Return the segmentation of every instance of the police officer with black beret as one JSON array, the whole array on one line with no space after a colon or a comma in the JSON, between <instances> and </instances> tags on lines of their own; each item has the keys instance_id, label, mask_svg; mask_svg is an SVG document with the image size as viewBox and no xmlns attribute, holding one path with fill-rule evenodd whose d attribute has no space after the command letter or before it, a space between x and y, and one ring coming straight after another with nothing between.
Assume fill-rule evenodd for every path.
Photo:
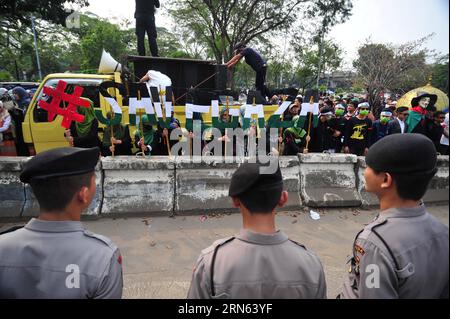
<instances>
[{"instance_id":1,"label":"police officer with black beret","mask_svg":"<svg viewBox=\"0 0 450 319\"><path fill-rule=\"evenodd\" d=\"M68 298L72 299L91 298L121 298L123 285L122 272L122 258L116 245L104 236L95 234L85 229L80 221L81 212L88 207L96 194L95 169L100 153L97 147L88 149L76 148L58 148L38 154L26 163L19 179L24 183L29 183L40 206L39 218L33 218L22 228L0 234L0 298Z\"/></svg>"},{"instance_id":2,"label":"police officer with black beret","mask_svg":"<svg viewBox=\"0 0 450 319\"><path fill-rule=\"evenodd\" d=\"M367 191L375 194L379 198L381 211L375 220L358 233L354 242L349 271L339 298L449 298L449 229L426 211L422 199L432 178L436 172L437 155L433 143L426 137L420 134L395 134L384 137L371 147L366 158L365 182Z\"/></svg>"},{"instance_id":3,"label":"police officer with black beret","mask_svg":"<svg viewBox=\"0 0 450 319\"><path fill-rule=\"evenodd\" d=\"M198 299L221 298L258 298L326 298L326 284L323 268L318 257L303 246L291 240L281 230L276 230L275 221L275 210L277 206L282 207L288 199L288 193L283 190L283 181L280 169L278 165L275 173L266 172L259 163L245 163L240 166L233 176L229 190L229 195L232 199L234 207L239 208L243 219L243 227L236 236L220 239L202 251L194 269L192 280L187 298Z\"/></svg>"}]
</instances>

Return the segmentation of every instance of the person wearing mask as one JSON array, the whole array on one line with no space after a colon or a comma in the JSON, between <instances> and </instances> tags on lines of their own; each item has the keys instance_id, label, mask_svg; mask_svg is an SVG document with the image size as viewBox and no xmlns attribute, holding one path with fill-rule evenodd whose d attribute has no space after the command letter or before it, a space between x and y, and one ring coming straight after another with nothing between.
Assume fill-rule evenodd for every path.
<instances>
[{"instance_id":1,"label":"person wearing mask","mask_svg":"<svg viewBox=\"0 0 450 319\"><path fill-rule=\"evenodd\" d=\"M136 0L136 7L134 16L136 20L136 34L137 38L138 54L141 56L145 56L145 34L147 33L149 44L149 46L152 56L158 57L157 32L155 22L155 8L159 8L160 4L159 0Z\"/></svg>"},{"instance_id":2,"label":"person wearing mask","mask_svg":"<svg viewBox=\"0 0 450 319\"><path fill-rule=\"evenodd\" d=\"M392 118L392 114L390 109L386 107L380 114L380 119L375 121L372 128L371 135L371 145L372 145L387 135L388 135L388 125Z\"/></svg>"},{"instance_id":3,"label":"person wearing mask","mask_svg":"<svg viewBox=\"0 0 450 319\"><path fill-rule=\"evenodd\" d=\"M372 127L372 121L366 117L369 115L369 103L362 103L358 105L357 115L349 120L346 127L346 131L344 141L344 152L354 154L358 156L364 156L367 154L370 144L370 131Z\"/></svg>"},{"instance_id":4,"label":"person wearing mask","mask_svg":"<svg viewBox=\"0 0 450 319\"><path fill-rule=\"evenodd\" d=\"M409 115L409 109L406 107L398 107L396 111L397 115L396 117L391 120L388 124L388 135L396 134L398 133L402 134L407 133L408 129L408 125L406 122L406 120Z\"/></svg>"},{"instance_id":5,"label":"person wearing mask","mask_svg":"<svg viewBox=\"0 0 450 319\"><path fill-rule=\"evenodd\" d=\"M335 115L334 117L330 119L329 124L330 126L333 130L333 136L335 148L335 152L337 153L341 153L343 145L343 143L346 127L347 122L344 116L345 114L345 109L344 105L338 103L335 107Z\"/></svg>"},{"instance_id":6,"label":"person wearing mask","mask_svg":"<svg viewBox=\"0 0 450 319\"><path fill-rule=\"evenodd\" d=\"M90 107L84 107L78 106L76 112L84 116L84 120L81 122L72 122L70 129L65 131L65 137L69 144L74 147L85 148L100 147L101 143L98 134L98 122L95 116L93 106L94 105L93 101L87 98L82 98L90 102Z\"/></svg>"},{"instance_id":7,"label":"person wearing mask","mask_svg":"<svg viewBox=\"0 0 450 319\"><path fill-rule=\"evenodd\" d=\"M417 133L427 135L427 131L430 126L430 122L434 122L432 118L430 118L429 114L432 110L437 100L437 95L433 94L429 94L425 92L418 92L416 97L411 100L411 105L412 107L409 113L409 115L406 121L408 125L408 133Z\"/></svg>"}]
</instances>

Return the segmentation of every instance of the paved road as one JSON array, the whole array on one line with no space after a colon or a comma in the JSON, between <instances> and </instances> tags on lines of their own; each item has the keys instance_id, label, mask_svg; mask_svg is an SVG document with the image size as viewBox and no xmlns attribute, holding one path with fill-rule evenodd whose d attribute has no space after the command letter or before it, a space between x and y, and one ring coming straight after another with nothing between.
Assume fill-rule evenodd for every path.
<instances>
[{"instance_id":1,"label":"paved road","mask_svg":"<svg viewBox=\"0 0 450 319\"><path fill-rule=\"evenodd\" d=\"M124 298L185 298L189 287L193 267L200 251L217 239L236 234L241 225L241 218L239 214L209 214L206 219L200 215L192 216L162 217L104 218L97 220L84 222L89 230L108 236L120 247L123 256L124 278ZM349 209L320 209L321 219L317 221L312 220L307 211L289 212L279 212L277 218L277 227L288 234L290 238L303 244L318 255L324 266L327 282L329 299L337 295L348 267L345 263L356 233L376 216L376 210ZM428 210L445 224L449 225L449 206L432 206Z\"/></svg>"}]
</instances>

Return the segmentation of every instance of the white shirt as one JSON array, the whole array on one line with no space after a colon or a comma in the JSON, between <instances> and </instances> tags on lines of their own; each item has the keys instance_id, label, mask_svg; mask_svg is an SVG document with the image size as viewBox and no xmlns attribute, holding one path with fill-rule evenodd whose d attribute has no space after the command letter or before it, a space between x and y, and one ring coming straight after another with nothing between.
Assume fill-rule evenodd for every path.
<instances>
[{"instance_id":1,"label":"white shirt","mask_svg":"<svg viewBox=\"0 0 450 319\"><path fill-rule=\"evenodd\" d=\"M401 130L402 135L404 132L405 134L405 122L400 120L398 117L397 120L399 123Z\"/></svg>"}]
</instances>

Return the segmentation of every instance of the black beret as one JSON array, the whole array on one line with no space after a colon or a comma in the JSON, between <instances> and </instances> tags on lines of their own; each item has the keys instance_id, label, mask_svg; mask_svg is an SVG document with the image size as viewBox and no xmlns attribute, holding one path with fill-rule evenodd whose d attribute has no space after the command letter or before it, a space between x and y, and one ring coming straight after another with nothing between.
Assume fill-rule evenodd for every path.
<instances>
[{"instance_id":1,"label":"black beret","mask_svg":"<svg viewBox=\"0 0 450 319\"><path fill-rule=\"evenodd\" d=\"M437 157L435 146L429 138L421 134L411 134L397 134L389 135L381 139L373 145L371 147L366 157L366 162L367 166L379 172L385 172L393 174L418 174L423 173L428 174L436 171Z\"/></svg>"},{"instance_id":2,"label":"black beret","mask_svg":"<svg viewBox=\"0 0 450 319\"><path fill-rule=\"evenodd\" d=\"M33 179L40 179L67 176L79 175L91 172L95 170L95 167L99 159L100 151L98 147L90 148L63 147L50 150L37 154L25 164L20 176L20 180L24 183L28 183Z\"/></svg>"},{"instance_id":3,"label":"black beret","mask_svg":"<svg viewBox=\"0 0 450 319\"><path fill-rule=\"evenodd\" d=\"M267 190L273 189L275 190L283 187L283 180L280 168L277 162L277 169L275 173L268 172L267 175L264 170L269 166L263 166L258 163L243 163L235 172L232 177L229 189L229 197L235 197L250 190L252 191Z\"/></svg>"}]
</instances>

